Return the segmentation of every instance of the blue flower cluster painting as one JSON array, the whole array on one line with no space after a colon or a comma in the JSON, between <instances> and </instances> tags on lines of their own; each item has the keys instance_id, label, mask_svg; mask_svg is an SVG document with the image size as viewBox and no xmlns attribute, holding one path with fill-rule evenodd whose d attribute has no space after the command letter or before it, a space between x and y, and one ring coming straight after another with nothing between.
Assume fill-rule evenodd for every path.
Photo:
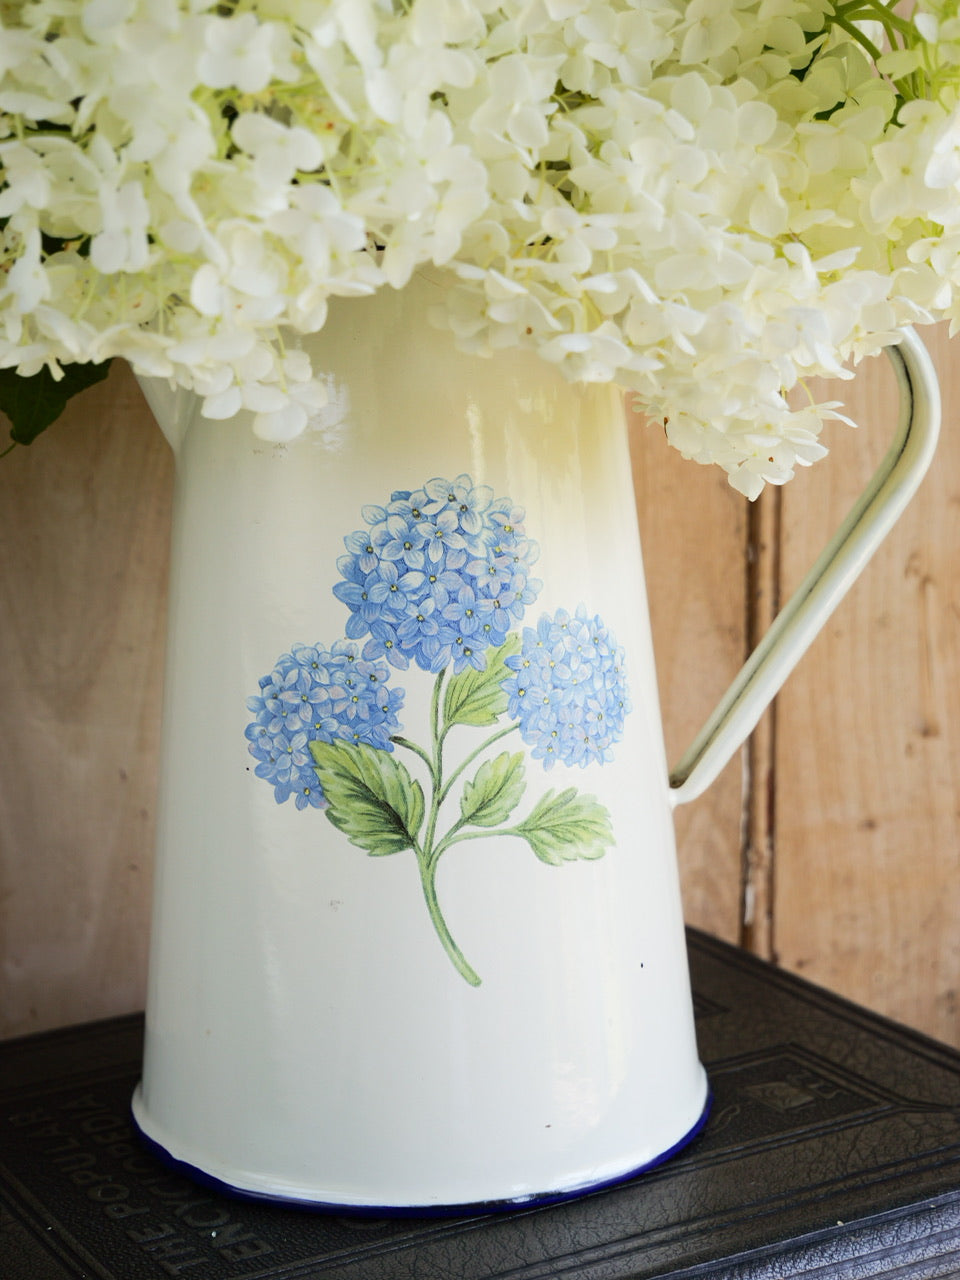
<instances>
[{"instance_id":1,"label":"blue flower cluster painting","mask_svg":"<svg viewBox=\"0 0 960 1280\"><path fill-rule=\"evenodd\" d=\"M364 528L346 535L333 594L346 608L345 636L330 647L297 644L280 656L247 704L254 717L245 730L257 777L271 784L278 804L293 798L298 809L317 808L357 846L376 857L412 850L417 862L424 899L438 938L458 973L473 986L481 983L451 934L437 899L436 875L439 858L457 843L494 836L519 839L546 865L601 857L614 842L609 814L596 798L573 787L543 792L524 817L517 816L526 790L526 752L492 749L515 733L544 768L602 765L610 760L630 707L622 650L601 618L583 606L542 615L535 626L520 626L543 585L532 573L540 549L525 531L525 510L462 473L452 481L435 477L416 490L396 490L386 504L363 507ZM430 677L427 740L414 742L402 730L405 689L391 684L392 675L413 666Z\"/></svg>"},{"instance_id":2,"label":"blue flower cluster painting","mask_svg":"<svg viewBox=\"0 0 960 1280\"><path fill-rule=\"evenodd\" d=\"M593 762L604 763L612 758L612 746L621 736L625 717L630 708L624 673L623 653L598 615L589 619L582 605L572 618L565 610L542 616L536 628L524 628L520 653L505 657L505 665L513 674L502 685L508 697L507 715L518 720L522 739L533 747L533 759L540 759L547 770L556 762L584 767Z\"/></svg>"},{"instance_id":3,"label":"blue flower cluster painting","mask_svg":"<svg viewBox=\"0 0 960 1280\"><path fill-rule=\"evenodd\" d=\"M526 537L523 526L524 512L505 500L496 501L489 486L475 485L462 474L455 480L433 479L417 491L395 491L386 507L368 506L362 510L367 527L345 538L347 553L337 563L343 580L334 587L334 595L352 611L345 630L348 637L371 636L364 649L365 658L385 657L392 665L404 670L411 662L434 675L450 666L456 674L468 666L483 670L485 649L503 644L509 631L535 599L542 584L529 573L538 556L538 545Z\"/></svg>"},{"instance_id":4,"label":"blue flower cluster painting","mask_svg":"<svg viewBox=\"0 0 960 1280\"><path fill-rule=\"evenodd\" d=\"M260 693L248 700L248 709L256 714L246 731L250 752L258 762L256 775L272 783L278 804L294 796L296 808L323 807L325 803L309 744L314 741L332 742L335 738L392 752L392 735L400 728L398 713L403 704L404 690L386 686L390 674L386 664L362 658L358 644L342 639L329 651L320 646L297 645L278 659L272 671L260 680Z\"/></svg>"}]
</instances>

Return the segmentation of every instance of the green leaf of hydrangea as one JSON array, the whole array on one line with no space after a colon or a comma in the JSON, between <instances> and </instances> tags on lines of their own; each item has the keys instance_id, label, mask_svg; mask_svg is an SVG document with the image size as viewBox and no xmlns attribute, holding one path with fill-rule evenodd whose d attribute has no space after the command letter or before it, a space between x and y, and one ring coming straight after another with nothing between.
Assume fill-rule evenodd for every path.
<instances>
[{"instance_id":1,"label":"green leaf of hydrangea","mask_svg":"<svg viewBox=\"0 0 960 1280\"><path fill-rule=\"evenodd\" d=\"M388 855L413 847L424 815L424 797L420 785L391 753L365 745L343 742L323 743L314 741L309 744L323 791L329 807L325 811L329 820L357 846L374 856Z\"/></svg>"},{"instance_id":2,"label":"green leaf of hydrangea","mask_svg":"<svg viewBox=\"0 0 960 1280\"><path fill-rule=\"evenodd\" d=\"M70 398L107 377L112 361L108 360L101 363L69 364L63 366L63 377L56 380L45 366L29 377L20 376L13 368L0 370L0 408L11 421L12 427L10 434L12 442L26 446L61 416Z\"/></svg>"},{"instance_id":3,"label":"green leaf of hydrangea","mask_svg":"<svg viewBox=\"0 0 960 1280\"><path fill-rule=\"evenodd\" d=\"M463 823L483 827L494 827L504 823L524 793L524 754L505 752L481 765L474 778L464 786L460 804Z\"/></svg>"},{"instance_id":4,"label":"green leaf of hydrangea","mask_svg":"<svg viewBox=\"0 0 960 1280\"><path fill-rule=\"evenodd\" d=\"M551 865L560 865L565 861L600 858L614 842L612 829L608 812L594 797L580 794L575 788L569 788L558 794L550 790L542 797L528 817L512 830L526 839L540 860Z\"/></svg>"},{"instance_id":5,"label":"green leaf of hydrangea","mask_svg":"<svg viewBox=\"0 0 960 1280\"><path fill-rule=\"evenodd\" d=\"M508 698L500 685L513 674L505 664L504 659L520 651L520 637L512 632L501 647L488 651L484 670L478 671L470 667L451 679L446 689L443 708L444 723L448 726L459 724L477 726L491 726L507 708Z\"/></svg>"}]
</instances>

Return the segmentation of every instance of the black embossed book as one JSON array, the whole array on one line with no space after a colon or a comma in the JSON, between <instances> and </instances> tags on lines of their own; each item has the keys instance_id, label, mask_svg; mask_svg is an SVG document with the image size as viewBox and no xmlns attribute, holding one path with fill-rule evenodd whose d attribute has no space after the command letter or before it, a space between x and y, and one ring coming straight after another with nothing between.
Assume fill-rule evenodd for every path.
<instances>
[{"instance_id":1,"label":"black embossed book","mask_svg":"<svg viewBox=\"0 0 960 1280\"><path fill-rule=\"evenodd\" d=\"M630 1183L559 1206L518 1209L484 1217L384 1221L348 1219L227 1199L169 1172L139 1145L128 1120L129 1099L138 1074L143 1022L134 1016L0 1043L0 1280L528 1280L651 1280L658 1278L853 1280L862 1277L960 1277L960 1054L847 1003L693 931L689 939L700 1048L715 1093L712 1116L701 1136L672 1161Z\"/></svg>"}]
</instances>

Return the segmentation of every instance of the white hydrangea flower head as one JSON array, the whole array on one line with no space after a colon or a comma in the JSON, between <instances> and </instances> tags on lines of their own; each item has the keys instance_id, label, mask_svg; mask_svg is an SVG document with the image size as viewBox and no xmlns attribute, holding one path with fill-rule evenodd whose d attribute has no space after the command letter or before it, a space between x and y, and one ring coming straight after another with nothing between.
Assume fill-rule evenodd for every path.
<instances>
[{"instance_id":1,"label":"white hydrangea flower head","mask_svg":"<svg viewBox=\"0 0 960 1280\"><path fill-rule=\"evenodd\" d=\"M325 392L294 340L325 325L330 298L403 287L422 265L446 268L451 288L435 315L463 349L485 356L518 344L535 350L573 380L619 382L688 458L720 465L749 497L822 456L822 423L842 416L834 405L791 405L787 393L814 375L850 376L849 364L895 341L901 325L960 320L960 19L957 0L921 0L908 18L880 0L863 0L853 24L826 0L403 0L0 0L0 365L22 373L123 356L141 373L168 377L199 394L210 417L246 412L265 439L289 440L322 411Z\"/></svg>"}]
</instances>

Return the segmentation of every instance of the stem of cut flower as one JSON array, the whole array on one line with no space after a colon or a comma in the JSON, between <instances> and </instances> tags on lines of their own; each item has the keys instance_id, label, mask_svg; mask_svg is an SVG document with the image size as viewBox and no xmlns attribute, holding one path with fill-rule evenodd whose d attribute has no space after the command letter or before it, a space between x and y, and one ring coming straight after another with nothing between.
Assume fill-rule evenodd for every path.
<instances>
[{"instance_id":1,"label":"stem of cut flower","mask_svg":"<svg viewBox=\"0 0 960 1280\"><path fill-rule=\"evenodd\" d=\"M841 6L834 11L837 15L841 14L849 21L863 20L880 22L887 30L895 29L903 35L912 39L916 36L916 28L910 21L901 17L880 0L853 0L852 4Z\"/></svg>"},{"instance_id":2,"label":"stem of cut flower","mask_svg":"<svg viewBox=\"0 0 960 1280\"><path fill-rule=\"evenodd\" d=\"M858 28L838 10L835 10L833 19L835 23L866 50L874 61L879 60L882 55L882 51Z\"/></svg>"}]
</instances>

